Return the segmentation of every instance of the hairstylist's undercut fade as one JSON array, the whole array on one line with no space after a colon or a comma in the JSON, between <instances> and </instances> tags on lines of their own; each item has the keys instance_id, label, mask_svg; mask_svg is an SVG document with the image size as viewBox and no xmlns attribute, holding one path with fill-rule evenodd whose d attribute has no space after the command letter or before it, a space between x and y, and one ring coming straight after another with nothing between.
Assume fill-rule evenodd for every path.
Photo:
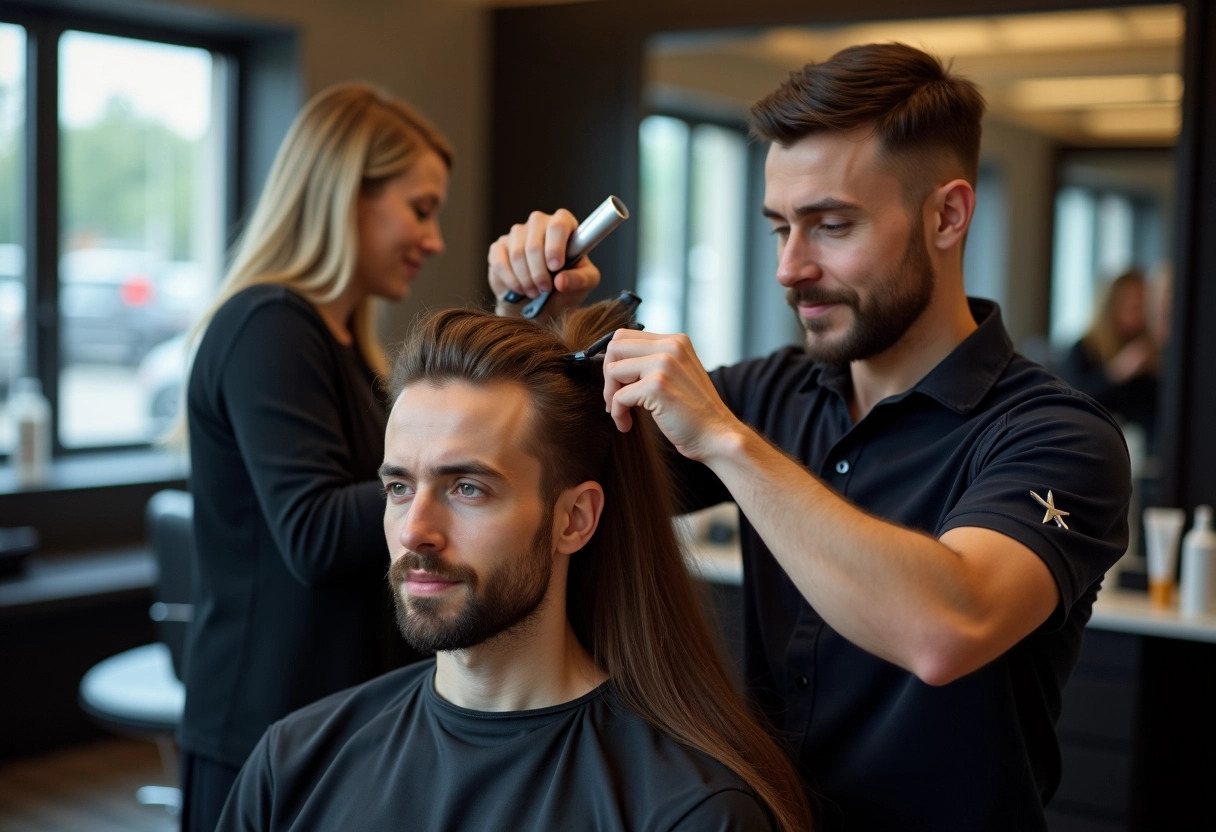
<instances>
[{"instance_id":1,"label":"hairstylist's undercut fade","mask_svg":"<svg viewBox=\"0 0 1216 832\"><path fill-rule=\"evenodd\" d=\"M963 177L974 187L977 177L984 99L975 82L954 74L937 57L901 43L856 45L839 51L825 62L808 64L795 72L776 90L750 107L750 135L786 148L813 134L825 131L844 132L871 127L879 141L880 153L903 185L905 203L919 207L946 160L955 160Z\"/></svg>"}]
</instances>

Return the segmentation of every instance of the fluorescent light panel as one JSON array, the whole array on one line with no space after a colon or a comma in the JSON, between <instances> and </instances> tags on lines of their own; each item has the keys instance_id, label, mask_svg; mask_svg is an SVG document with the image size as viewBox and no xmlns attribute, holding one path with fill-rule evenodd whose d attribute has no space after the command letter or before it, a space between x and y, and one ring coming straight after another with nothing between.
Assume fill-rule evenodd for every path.
<instances>
[{"instance_id":1,"label":"fluorescent light panel","mask_svg":"<svg viewBox=\"0 0 1216 832\"><path fill-rule=\"evenodd\" d=\"M1024 111L1070 109L1083 109L1099 106L1158 103L1177 104L1181 99L1183 84L1181 76L1175 73L1140 75L1034 78L1017 80L1010 86L1009 101L1015 107Z\"/></svg>"}]
</instances>

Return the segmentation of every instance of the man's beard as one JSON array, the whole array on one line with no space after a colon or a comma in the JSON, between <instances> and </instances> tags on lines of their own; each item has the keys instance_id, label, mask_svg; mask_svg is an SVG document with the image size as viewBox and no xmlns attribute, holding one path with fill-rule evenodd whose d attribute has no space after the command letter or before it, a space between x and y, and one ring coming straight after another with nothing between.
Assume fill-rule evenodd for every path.
<instances>
[{"instance_id":1,"label":"man's beard","mask_svg":"<svg viewBox=\"0 0 1216 832\"><path fill-rule=\"evenodd\" d=\"M425 653L465 649L477 645L509 631L518 631L540 608L547 592L552 571L551 509L543 519L529 547L512 557L504 557L494 569L481 578L470 568L446 565L435 553L408 551L390 565L388 578L396 609L398 626L406 641L417 650ZM422 570L442 579L461 581L460 587L447 590L441 597L404 597L402 588L410 570ZM464 592L464 603L452 614L444 615L444 609L459 602L448 595Z\"/></svg>"},{"instance_id":2,"label":"man's beard","mask_svg":"<svg viewBox=\"0 0 1216 832\"><path fill-rule=\"evenodd\" d=\"M896 344L925 310L931 300L935 276L921 229L915 227L910 234L901 260L873 286L867 303L863 306L859 294L850 287L842 287L828 292L811 281L789 288L786 293L787 303L797 312L798 306L837 302L852 308L854 320L850 328L835 342L818 339L817 335L828 330L831 325L826 318L798 318L806 331L806 352L813 360L824 363L841 364L871 358L884 352Z\"/></svg>"}]
</instances>

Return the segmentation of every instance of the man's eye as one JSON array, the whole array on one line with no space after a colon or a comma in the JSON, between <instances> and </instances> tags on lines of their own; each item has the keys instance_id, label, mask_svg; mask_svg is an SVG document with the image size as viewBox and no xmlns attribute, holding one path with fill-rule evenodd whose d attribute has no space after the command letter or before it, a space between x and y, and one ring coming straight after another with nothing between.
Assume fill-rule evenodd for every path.
<instances>
[{"instance_id":1,"label":"man's eye","mask_svg":"<svg viewBox=\"0 0 1216 832\"><path fill-rule=\"evenodd\" d=\"M463 497L470 498L479 496L483 493L481 489L471 483L463 482L457 485L456 489L458 494Z\"/></svg>"},{"instance_id":2,"label":"man's eye","mask_svg":"<svg viewBox=\"0 0 1216 832\"><path fill-rule=\"evenodd\" d=\"M403 497L408 494L408 490L405 484L400 482L391 482L386 485L385 490L390 497Z\"/></svg>"}]
</instances>

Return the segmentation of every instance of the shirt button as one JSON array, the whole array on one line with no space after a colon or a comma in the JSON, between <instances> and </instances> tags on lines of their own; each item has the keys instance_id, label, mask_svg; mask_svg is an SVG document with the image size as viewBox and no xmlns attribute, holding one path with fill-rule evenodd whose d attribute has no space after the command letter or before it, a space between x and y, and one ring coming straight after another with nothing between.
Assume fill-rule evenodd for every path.
<instances>
[{"instance_id":1,"label":"shirt button","mask_svg":"<svg viewBox=\"0 0 1216 832\"><path fill-rule=\"evenodd\" d=\"M850 465L848 461L843 459L836 462L835 469L838 474L844 474L848 473L850 469Z\"/></svg>"},{"instance_id":2,"label":"shirt button","mask_svg":"<svg viewBox=\"0 0 1216 832\"><path fill-rule=\"evenodd\" d=\"M807 676L803 675L799 675L795 680L796 686L800 689L806 689L809 685L809 680Z\"/></svg>"}]
</instances>

